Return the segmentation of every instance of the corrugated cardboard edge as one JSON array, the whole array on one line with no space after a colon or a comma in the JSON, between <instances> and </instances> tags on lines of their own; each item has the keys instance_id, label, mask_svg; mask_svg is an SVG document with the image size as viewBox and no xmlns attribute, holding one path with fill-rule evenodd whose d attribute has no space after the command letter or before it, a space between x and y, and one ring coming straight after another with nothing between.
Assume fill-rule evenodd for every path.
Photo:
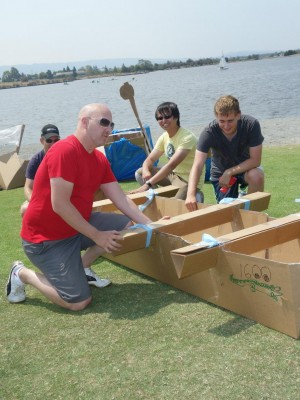
<instances>
[{"instance_id":1,"label":"corrugated cardboard edge","mask_svg":"<svg viewBox=\"0 0 300 400\"><path fill-rule=\"evenodd\" d=\"M282 243L288 240L290 232L289 225L292 224L299 223L300 219L300 214L292 214L292 215L269 221L263 224L258 225L235 232L216 238L216 241L220 243L218 247L209 248L209 244L200 246L194 245L187 246L182 248L176 249L171 252L171 256L179 279L186 278L186 277L205 270L215 266L218 253L223 245L226 250L226 244L231 243L230 250L233 251L238 251L238 245L243 239L248 240L252 237L256 237L256 241L249 241L250 251L255 252L255 245L259 248L263 248L265 240L259 240L260 236L264 235L266 238L266 234L273 237L273 243Z\"/></svg>"},{"instance_id":2,"label":"corrugated cardboard edge","mask_svg":"<svg viewBox=\"0 0 300 400\"><path fill-rule=\"evenodd\" d=\"M225 220L229 221L232 216L233 210L243 208L243 205L238 199L229 204L218 204L210 206L191 212L187 212L173 217L169 220L160 220L156 223L152 224L153 229L152 236L154 236L156 232L161 232L176 235L180 235L194 232L199 229L199 223L202 228L213 226L220 224ZM146 242L147 232L144 230L133 231L128 229L121 232L123 238L121 250L116 255L123 254L127 252L145 248ZM270 198L270 194L266 193L258 192L250 196L252 207L255 208L256 202L259 206L259 208L264 204L269 203Z\"/></svg>"},{"instance_id":3,"label":"corrugated cardboard edge","mask_svg":"<svg viewBox=\"0 0 300 400\"><path fill-rule=\"evenodd\" d=\"M94 201L93 204L93 212L99 211L104 212L113 212L117 211L117 207L113 204L111 200L107 199L103 199L103 200ZM169 186L157 188L158 189L154 189L154 191L157 196L168 197L174 197L178 191L178 187L172 186L174 185L169 185ZM147 192L148 191L134 194L128 194L127 196L134 201L135 204L138 205L145 203L148 199L147 195Z\"/></svg>"}]
</instances>

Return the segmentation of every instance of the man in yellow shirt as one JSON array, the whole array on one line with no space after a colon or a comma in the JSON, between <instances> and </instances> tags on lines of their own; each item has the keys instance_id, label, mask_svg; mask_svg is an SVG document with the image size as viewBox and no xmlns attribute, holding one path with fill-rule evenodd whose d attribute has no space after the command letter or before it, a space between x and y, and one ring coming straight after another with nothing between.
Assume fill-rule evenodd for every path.
<instances>
[{"instance_id":1,"label":"man in yellow shirt","mask_svg":"<svg viewBox=\"0 0 300 400\"><path fill-rule=\"evenodd\" d=\"M134 193L145 191L152 187L173 185L179 188L175 198L186 200L189 174L193 164L197 141L194 134L180 126L180 115L179 110L176 104L172 102L164 102L158 106L155 113L155 117L159 124L165 131L158 139L153 149L144 162L141 168L136 171L135 177L141 187L131 192ZM204 182L204 173L201 177L197 186L197 202L204 202L204 197L201 189ZM167 163L160 168L156 167L155 164L164 153L167 158Z\"/></svg>"}]
</instances>

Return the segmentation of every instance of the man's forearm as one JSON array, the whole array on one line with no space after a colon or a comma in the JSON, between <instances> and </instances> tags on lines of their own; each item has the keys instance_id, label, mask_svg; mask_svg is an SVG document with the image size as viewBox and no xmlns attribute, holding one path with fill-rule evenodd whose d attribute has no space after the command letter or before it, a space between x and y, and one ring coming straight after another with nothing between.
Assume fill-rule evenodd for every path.
<instances>
[{"instance_id":1,"label":"man's forearm","mask_svg":"<svg viewBox=\"0 0 300 400\"><path fill-rule=\"evenodd\" d=\"M152 222L152 220L150 219L142 213L136 205L128 196L124 195L124 199L118 204L115 204L118 208L121 211L134 222L144 224L148 224Z\"/></svg>"},{"instance_id":2,"label":"man's forearm","mask_svg":"<svg viewBox=\"0 0 300 400\"><path fill-rule=\"evenodd\" d=\"M202 174L202 167L201 170L198 168L192 167L192 169L189 177L188 186L188 194L194 196L196 195L197 188L201 174Z\"/></svg>"},{"instance_id":3,"label":"man's forearm","mask_svg":"<svg viewBox=\"0 0 300 400\"><path fill-rule=\"evenodd\" d=\"M224 173L229 176L233 176L236 175L241 174L250 170L254 168L256 168L261 164L256 160L252 159L248 159L237 165L227 169Z\"/></svg>"},{"instance_id":4,"label":"man's forearm","mask_svg":"<svg viewBox=\"0 0 300 400\"><path fill-rule=\"evenodd\" d=\"M27 188L25 189L24 187L24 195L26 200L29 201L30 201L32 194L32 190L31 190Z\"/></svg>"},{"instance_id":5,"label":"man's forearm","mask_svg":"<svg viewBox=\"0 0 300 400\"><path fill-rule=\"evenodd\" d=\"M169 165L167 164L161 168L157 171L155 175L150 178L149 181L151 180L151 185L155 185L163 179L168 176L171 171L172 173L172 167Z\"/></svg>"},{"instance_id":6,"label":"man's forearm","mask_svg":"<svg viewBox=\"0 0 300 400\"><path fill-rule=\"evenodd\" d=\"M24 189L24 195L26 200L29 201L30 201L32 195L33 189L33 180L31 180L28 178L27 177L25 182Z\"/></svg>"},{"instance_id":7,"label":"man's forearm","mask_svg":"<svg viewBox=\"0 0 300 400\"><path fill-rule=\"evenodd\" d=\"M143 172L146 171L148 173L151 169L153 165L153 164L152 160L148 157L143 163L142 166Z\"/></svg>"}]
</instances>

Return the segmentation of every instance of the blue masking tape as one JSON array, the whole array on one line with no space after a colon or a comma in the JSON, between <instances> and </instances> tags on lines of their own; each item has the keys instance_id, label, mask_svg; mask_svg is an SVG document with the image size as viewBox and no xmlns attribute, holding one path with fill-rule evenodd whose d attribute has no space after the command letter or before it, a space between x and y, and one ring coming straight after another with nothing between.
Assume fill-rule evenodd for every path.
<instances>
[{"instance_id":1,"label":"blue masking tape","mask_svg":"<svg viewBox=\"0 0 300 400\"><path fill-rule=\"evenodd\" d=\"M151 242L153 228L147 225L140 224L136 224L128 228L133 230L139 228L141 228L147 231L146 243L145 248L148 248L150 246L150 242Z\"/></svg>"},{"instance_id":2,"label":"blue masking tape","mask_svg":"<svg viewBox=\"0 0 300 400\"><path fill-rule=\"evenodd\" d=\"M246 204L244 204L244 209L246 210L250 210L250 200L241 198L238 199Z\"/></svg>"},{"instance_id":3,"label":"blue masking tape","mask_svg":"<svg viewBox=\"0 0 300 400\"><path fill-rule=\"evenodd\" d=\"M221 204L229 204L233 202L234 201L238 200L245 203L244 205L244 209L246 210L250 210L250 200L241 198L233 198L227 197L229 198L224 198L218 203Z\"/></svg>"},{"instance_id":4,"label":"blue masking tape","mask_svg":"<svg viewBox=\"0 0 300 400\"><path fill-rule=\"evenodd\" d=\"M202 236L202 242L204 242L208 244L208 247L214 247L219 245L221 243L215 239L215 238L208 234L204 233Z\"/></svg>"},{"instance_id":5,"label":"blue masking tape","mask_svg":"<svg viewBox=\"0 0 300 400\"><path fill-rule=\"evenodd\" d=\"M153 189L149 189L147 192L146 197L149 199L146 202L138 206L139 209L143 212L153 200L156 194L155 193Z\"/></svg>"},{"instance_id":6,"label":"blue masking tape","mask_svg":"<svg viewBox=\"0 0 300 400\"><path fill-rule=\"evenodd\" d=\"M215 247L223 243L218 241L210 235L205 233L202 236L202 241L194 244L194 246L197 246L204 245L209 248Z\"/></svg>"},{"instance_id":7,"label":"blue masking tape","mask_svg":"<svg viewBox=\"0 0 300 400\"><path fill-rule=\"evenodd\" d=\"M219 203L220 204L229 204L238 199L235 198L227 197L223 198Z\"/></svg>"}]
</instances>

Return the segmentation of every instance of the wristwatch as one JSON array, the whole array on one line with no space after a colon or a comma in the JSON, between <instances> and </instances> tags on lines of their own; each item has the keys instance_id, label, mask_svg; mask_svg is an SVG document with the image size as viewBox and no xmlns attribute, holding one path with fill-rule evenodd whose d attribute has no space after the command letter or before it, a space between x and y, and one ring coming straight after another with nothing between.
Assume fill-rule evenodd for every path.
<instances>
[{"instance_id":1,"label":"wristwatch","mask_svg":"<svg viewBox=\"0 0 300 400\"><path fill-rule=\"evenodd\" d=\"M146 186L147 184L150 189L152 187L152 185L149 180L145 182Z\"/></svg>"}]
</instances>

